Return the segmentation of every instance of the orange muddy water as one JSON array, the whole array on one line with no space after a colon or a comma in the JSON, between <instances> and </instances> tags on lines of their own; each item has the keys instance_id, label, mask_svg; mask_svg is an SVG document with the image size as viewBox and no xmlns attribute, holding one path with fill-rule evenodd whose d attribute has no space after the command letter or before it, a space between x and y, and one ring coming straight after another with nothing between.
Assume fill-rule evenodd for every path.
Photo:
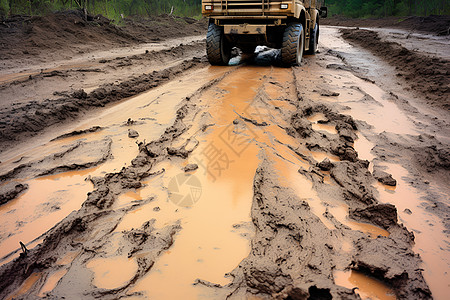
<instances>
[{"instance_id":1,"label":"orange muddy water","mask_svg":"<svg viewBox=\"0 0 450 300\"><path fill-rule=\"evenodd\" d=\"M381 300L395 300L396 298L392 289L391 289L379 280L369 277L362 273L352 270L354 271L335 271L333 275L336 284L350 289L357 288L356 292L362 299Z\"/></svg>"}]
</instances>

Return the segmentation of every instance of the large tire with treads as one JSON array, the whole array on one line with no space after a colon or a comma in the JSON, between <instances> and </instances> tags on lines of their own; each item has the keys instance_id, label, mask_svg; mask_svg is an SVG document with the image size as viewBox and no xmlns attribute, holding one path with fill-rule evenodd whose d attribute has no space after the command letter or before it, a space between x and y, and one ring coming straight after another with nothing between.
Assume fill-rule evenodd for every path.
<instances>
[{"instance_id":1,"label":"large tire with treads","mask_svg":"<svg viewBox=\"0 0 450 300\"><path fill-rule=\"evenodd\" d=\"M309 46L309 50L304 53L310 55L315 55L317 51L318 42L319 34L319 26L317 22L312 32L311 33L310 43Z\"/></svg>"},{"instance_id":2,"label":"large tire with treads","mask_svg":"<svg viewBox=\"0 0 450 300\"><path fill-rule=\"evenodd\" d=\"M305 42L304 30L302 24L296 23L290 23L286 28L284 32L283 37L281 52L281 58L283 65L288 66L296 65L300 65L304 50L304 40Z\"/></svg>"},{"instance_id":3,"label":"large tire with treads","mask_svg":"<svg viewBox=\"0 0 450 300\"><path fill-rule=\"evenodd\" d=\"M208 27L207 37L206 42L207 57L210 64L215 65L228 65L231 55L231 47L228 41L227 41L223 32L223 28L214 24L215 23L210 23Z\"/></svg>"}]
</instances>

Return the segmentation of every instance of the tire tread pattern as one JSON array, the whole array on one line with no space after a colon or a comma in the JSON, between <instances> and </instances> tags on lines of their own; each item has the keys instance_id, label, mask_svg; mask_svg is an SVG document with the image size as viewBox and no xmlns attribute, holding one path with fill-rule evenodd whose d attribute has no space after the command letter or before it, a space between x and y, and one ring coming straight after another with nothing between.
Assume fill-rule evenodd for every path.
<instances>
[{"instance_id":1,"label":"tire tread pattern","mask_svg":"<svg viewBox=\"0 0 450 300\"><path fill-rule=\"evenodd\" d=\"M225 65L224 58L222 54L222 44L221 46L223 35L222 28L212 23L208 27L207 37L206 42L207 57L210 64L215 65Z\"/></svg>"},{"instance_id":2,"label":"tire tread pattern","mask_svg":"<svg viewBox=\"0 0 450 300\"><path fill-rule=\"evenodd\" d=\"M297 64L297 50L298 42L301 37L303 26L297 23L294 23L287 26L284 32L283 37L281 52L281 57L283 65L289 66Z\"/></svg>"}]
</instances>

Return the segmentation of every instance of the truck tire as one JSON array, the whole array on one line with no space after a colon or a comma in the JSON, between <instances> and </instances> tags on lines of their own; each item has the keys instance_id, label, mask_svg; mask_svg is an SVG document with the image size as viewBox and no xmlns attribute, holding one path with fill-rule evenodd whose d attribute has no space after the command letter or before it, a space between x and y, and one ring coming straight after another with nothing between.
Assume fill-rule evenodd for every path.
<instances>
[{"instance_id":1,"label":"truck tire","mask_svg":"<svg viewBox=\"0 0 450 300\"><path fill-rule=\"evenodd\" d=\"M215 23L210 23L208 27L207 37L206 41L207 53L207 58L211 65L228 65L231 55L231 47L228 41L227 41L223 32L223 28L214 24Z\"/></svg>"},{"instance_id":2,"label":"truck tire","mask_svg":"<svg viewBox=\"0 0 450 300\"><path fill-rule=\"evenodd\" d=\"M316 23L314 28L311 34L310 44L309 46L309 50L304 53L310 55L315 55L317 51L318 41L319 27L320 26Z\"/></svg>"},{"instance_id":3,"label":"truck tire","mask_svg":"<svg viewBox=\"0 0 450 300\"><path fill-rule=\"evenodd\" d=\"M281 58L283 65L288 66L296 65L300 65L304 50L304 32L302 24L296 23L292 23L287 26L284 32L283 37L281 52Z\"/></svg>"}]
</instances>

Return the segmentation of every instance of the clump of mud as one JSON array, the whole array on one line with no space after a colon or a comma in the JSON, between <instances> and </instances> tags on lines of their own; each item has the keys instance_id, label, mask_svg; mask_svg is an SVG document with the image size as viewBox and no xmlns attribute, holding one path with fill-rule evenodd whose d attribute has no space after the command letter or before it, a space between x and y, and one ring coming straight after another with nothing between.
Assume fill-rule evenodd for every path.
<instances>
[{"instance_id":1,"label":"clump of mud","mask_svg":"<svg viewBox=\"0 0 450 300\"><path fill-rule=\"evenodd\" d=\"M20 194L28 189L28 185L26 184L17 183L13 182L9 182L6 184L4 184L0 186L0 205L4 204L13 199L17 198Z\"/></svg>"}]
</instances>

